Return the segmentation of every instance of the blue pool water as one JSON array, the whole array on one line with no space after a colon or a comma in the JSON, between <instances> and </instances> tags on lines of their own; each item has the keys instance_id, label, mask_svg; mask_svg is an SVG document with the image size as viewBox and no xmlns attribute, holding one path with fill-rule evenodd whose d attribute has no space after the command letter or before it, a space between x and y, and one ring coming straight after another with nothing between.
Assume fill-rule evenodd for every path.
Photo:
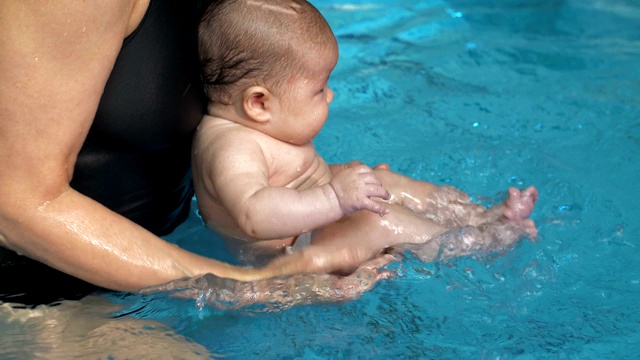
<instances>
[{"instance_id":1,"label":"blue pool water","mask_svg":"<svg viewBox=\"0 0 640 360\"><path fill-rule=\"evenodd\" d=\"M193 311L193 303L182 303L180 310L166 318L179 332L224 358L299 359L613 359L636 358L640 352L640 275L638 181L640 174L640 5L634 1L561 0L343 1L314 1L327 18L339 39L341 58L330 82L336 93L328 124L315 143L320 153L333 163L359 159L368 163L389 162L395 171L439 184L451 184L488 203L501 200L507 187L537 185L541 196L533 216L541 233L535 244L526 240L509 253L430 264L405 259L397 277L384 281L357 300L345 303L298 306L281 312ZM191 317L178 319L182 311L191 313Z\"/></svg>"},{"instance_id":2,"label":"blue pool water","mask_svg":"<svg viewBox=\"0 0 640 360\"><path fill-rule=\"evenodd\" d=\"M533 216L541 233L536 243L524 242L506 254L428 264L408 259L401 264L398 277L383 281L356 301L302 306L275 312L195 310L193 302L183 302L168 315L158 317L213 353L232 359L371 359L604 359L636 358L640 352L640 255L638 190L640 135L640 6L635 1L543 1L527 0L403 1L333 1L314 1L327 18L339 39L341 58L330 82L336 93L328 124L315 143L320 153L333 163L359 159L368 163L389 162L395 171L439 184L451 184L488 203L502 199L508 186L537 185L541 196ZM202 247L199 239L186 236L182 246ZM162 309L162 301L149 307Z\"/></svg>"},{"instance_id":3,"label":"blue pool water","mask_svg":"<svg viewBox=\"0 0 640 360\"><path fill-rule=\"evenodd\" d=\"M328 19L337 36L342 56L329 84L337 93L327 125L316 141L317 150L331 163L358 159L370 164L386 161L395 170L415 178L458 187L486 205L503 200L507 187L536 185L541 197L532 216L540 228L537 242L524 241L509 252L426 264L410 258L393 267L399 275L381 282L358 299L348 302L301 305L269 312L268 308L223 310L206 305L201 310L194 299L108 296L107 300L124 304L120 319L158 321L217 357L236 359L631 359L640 355L640 244L638 190L640 167L640 4L634 0L375 0L315 0L316 5ZM229 259L216 240L194 216L169 239L186 248L223 259Z\"/></svg>"},{"instance_id":4,"label":"blue pool water","mask_svg":"<svg viewBox=\"0 0 640 360\"><path fill-rule=\"evenodd\" d=\"M439 184L451 184L487 203L501 200L507 187L537 185L541 195L533 216L541 234L535 243L526 241L505 254L427 264L408 259L398 266L399 275L383 282L354 302L308 305L272 312L198 310L190 300L168 305L159 300L149 306L169 313L155 316L214 353L231 359L400 359L635 359L640 353L640 269L638 206L640 164L640 6L636 1L557 0L345 1L314 1L332 25L340 43L340 62L330 82L336 93L328 124L315 143L320 153L333 163L359 159L368 163L389 162L395 171ZM205 252L213 250L201 244L204 230L196 226L181 244Z\"/></svg>"}]
</instances>

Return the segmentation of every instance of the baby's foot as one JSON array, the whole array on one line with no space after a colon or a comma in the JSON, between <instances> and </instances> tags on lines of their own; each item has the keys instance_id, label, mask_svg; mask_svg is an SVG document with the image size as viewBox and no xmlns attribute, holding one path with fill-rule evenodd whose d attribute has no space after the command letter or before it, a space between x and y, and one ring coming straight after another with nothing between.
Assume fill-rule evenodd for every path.
<instances>
[{"instance_id":1,"label":"baby's foot","mask_svg":"<svg viewBox=\"0 0 640 360\"><path fill-rule=\"evenodd\" d=\"M534 222L529 218L538 199L538 192L536 188L531 186L522 191L512 187L508 189L509 196L505 202L506 208L504 212L505 217L521 226L531 237L535 238L537 235L537 230Z\"/></svg>"}]
</instances>

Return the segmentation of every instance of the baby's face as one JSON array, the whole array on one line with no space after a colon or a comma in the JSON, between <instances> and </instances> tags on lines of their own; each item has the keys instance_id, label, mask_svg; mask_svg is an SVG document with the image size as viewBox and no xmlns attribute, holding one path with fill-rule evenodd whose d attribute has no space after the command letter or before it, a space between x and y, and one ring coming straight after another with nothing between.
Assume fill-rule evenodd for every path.
<instances>
[{"instance_id":1,"label":"baby's face","mask_svg":"<svg viewBox=\"0 0 640 360\"><path fill-rule=\"evenodd\" d=\"M328 106L333 99L334 94L327 84L329 77L337 62L338 56L338 49L336 43L314 51L306 51L304 55L305 59L304 69L295 73L283 86L283 92L280 103L281 109L279 118L280 140L299 145L305 144L312 140L319 132L326 121L328 114Z\"/></svg>"}]
</instances>

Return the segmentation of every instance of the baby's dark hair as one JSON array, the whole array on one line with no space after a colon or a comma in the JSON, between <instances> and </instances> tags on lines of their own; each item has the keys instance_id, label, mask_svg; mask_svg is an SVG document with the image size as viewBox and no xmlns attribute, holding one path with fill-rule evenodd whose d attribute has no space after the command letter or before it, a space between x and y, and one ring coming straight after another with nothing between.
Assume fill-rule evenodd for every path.
<instances>
[{"instance_id":1,"label":"baby's dark hair","mask_svg":"<svg viewBox=\"0 0 640 360\"><path fill-rule=\"evenodd\" d=\"M324 18L314 6L305 0L214 0L204 14L199 27L199 51L205 86L210 103L230 104L236 92L253 85L268 86L271 91L275 91L291 76L302 69L305 51L336 42L332 32Z\"/></svg>"}]
</instances>

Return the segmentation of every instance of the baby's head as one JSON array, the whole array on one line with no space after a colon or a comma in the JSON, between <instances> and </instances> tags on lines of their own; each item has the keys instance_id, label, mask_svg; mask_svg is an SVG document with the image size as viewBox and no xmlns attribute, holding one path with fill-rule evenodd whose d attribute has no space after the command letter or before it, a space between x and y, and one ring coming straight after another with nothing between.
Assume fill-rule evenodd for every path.
<instances>
[{"instance_id":1,"label":"baby's head","mask_svg":"<svg viewBox=\"0 0 640 360\"><path fill-rule=\"evenodd\" d=\"M304 0L214 0L202 19L199 30L199 50L209 102L230 105L246 88L256 85L263 86L276 95L288 90L285 85L294 77L315 67L314 58L325 52L337 53L337 45L334 35L325 19L314 6Z\"/></svg>"}]
</instances>

